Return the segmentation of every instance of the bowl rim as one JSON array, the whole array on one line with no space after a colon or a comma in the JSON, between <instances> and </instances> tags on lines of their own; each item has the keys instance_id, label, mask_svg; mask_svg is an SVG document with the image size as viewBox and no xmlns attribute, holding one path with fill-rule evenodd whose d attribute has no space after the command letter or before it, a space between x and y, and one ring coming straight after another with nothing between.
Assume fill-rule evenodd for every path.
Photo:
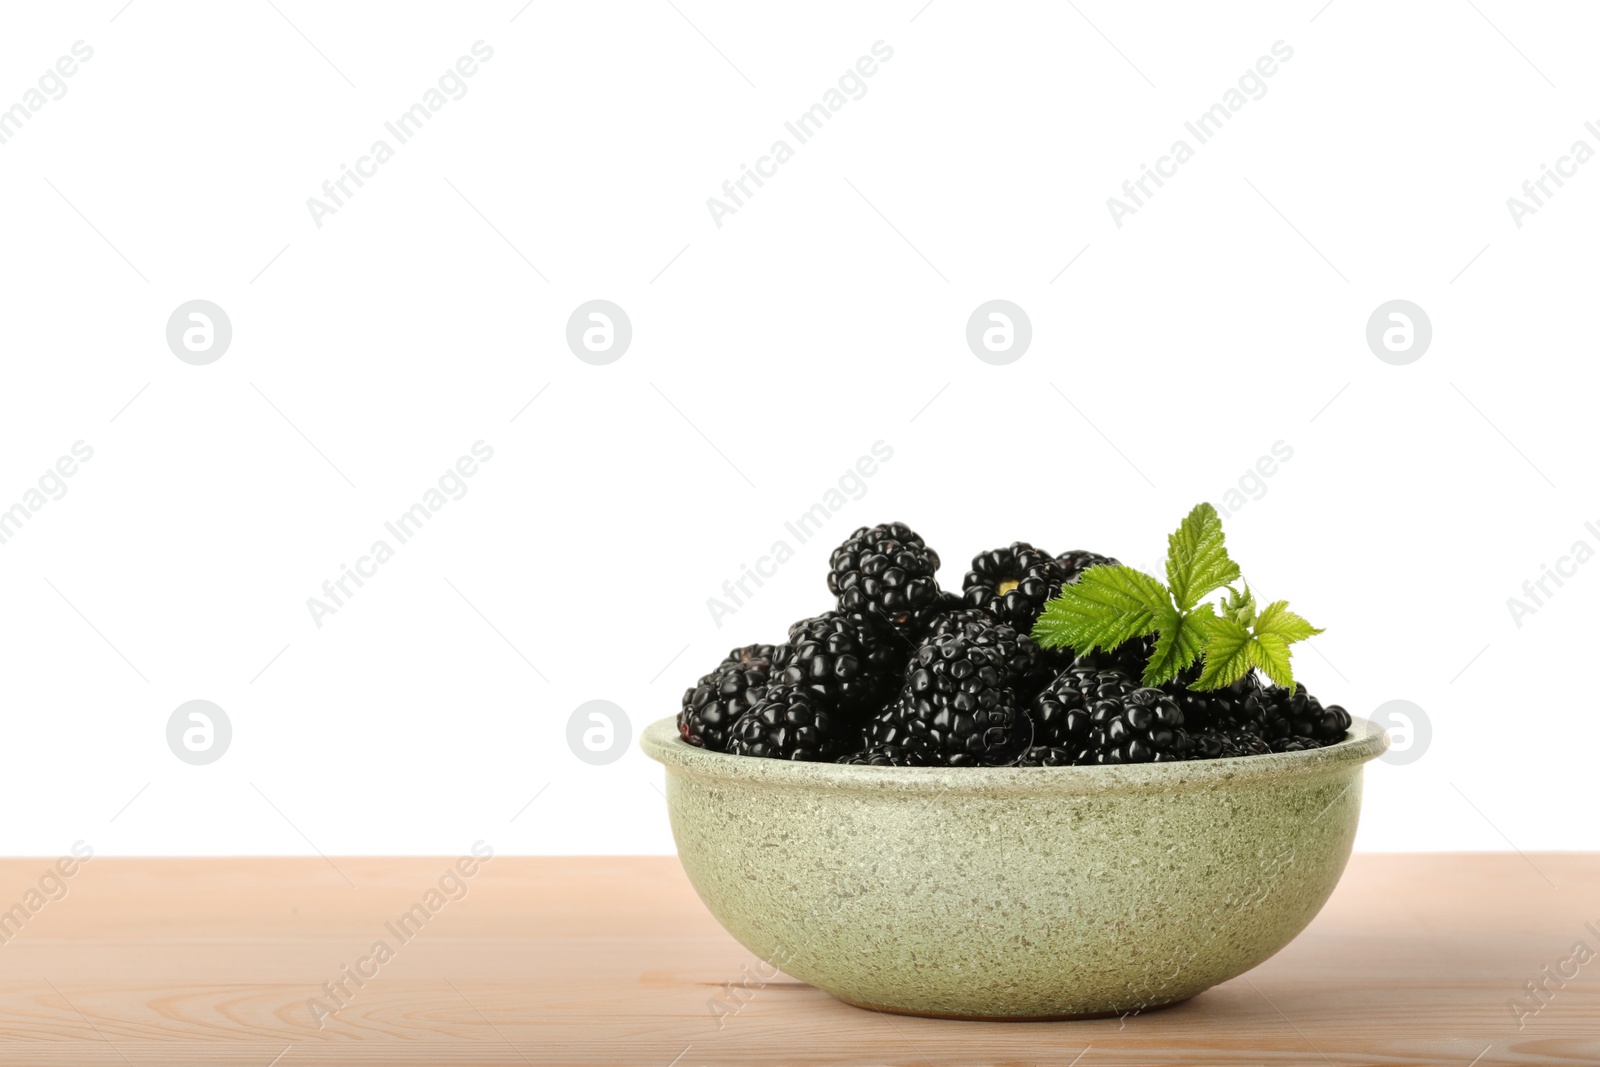
<instances>
[{"instance_id":1,"label":"bowl rim","mask_svg":"<svg viewBox=\"0 0 1600 1067\"><path fill-rule=\"evenodd\" d=\"M1355 717L1344 741L1317 749L1206 760L1079 767L906 768L800 762L732 755L692 746L680 738L675 715L651 723L641 734L639 744L644 753L671 771L726 782L761 782L775 787L888 790L917 794L1052 795L1085 795L1213 788L1230 783L1272 782L1356 767L1381 755L1390 745L1384 728L1366 719Z\"/></svg>"}]
</instances>

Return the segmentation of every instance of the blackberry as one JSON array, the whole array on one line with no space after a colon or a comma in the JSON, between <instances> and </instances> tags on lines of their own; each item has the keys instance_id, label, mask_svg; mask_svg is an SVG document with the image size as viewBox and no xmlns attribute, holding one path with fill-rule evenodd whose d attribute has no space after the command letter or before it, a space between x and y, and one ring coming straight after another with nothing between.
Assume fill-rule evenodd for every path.
<instances>
[{"instance_id":1,"label":"blackberry","mask_svg":"<svg viewBox=\"0 0 1600 1067\"><path fill-rule=\"evenodd\" d=\"M861 713L881 706L887 695L895 690L907 656L903 644L892 637L882 641L875 631L834 611L792 624L785 652L775 655L769 681L776 685L804 685L814 688L834 710L844 714Z\"/></svg>"},{"instance_id":2,"label":"blackberry","mask_svg":"<svg viewBox=\"0 0 1600 1067\"><path fill-rule=\"evenodd\" d=\"M875 741L889 740L895 732L931 743L942 763L952 766L999 765L1013 761L1032 741L1031 723L1012 690L1005 683L1009 668L1003 647L961 634L950 634L925 641L911 658L898 707L872 724Z\"/></svg>"},{"instance_id":3,"label":"blackberry","mask_svg":"<svg viewBox=\"0 0 1600 1067\"><path fill-rule=\"evenodd\" d=\"M1182 671L1178 679L1163 685L1162 689L1176 700L1184 715L1185 726L1190 730L1232 732L1262 725L1260 721L1252 719L1246 705L1247 700L1259 691L1260 686L1254 674L1250 673L1226 687L1217 690L1199 691L1189 688L1199 678L1199 664Z\"/></svg>"},{"instance_id":4,"label":"blackberry","mask_svg":"<svg viewBox=\"0 0 1600 1067\"><path fill-rule=\"evenodd\" d=\"M839 758L837 763L851 765L908 767L919 767L932 766L938 763L937 754L930 744L915 739L903 744L885 743L875 745Z\"/></svg>"},{"instance_id":5,"label":"blackberry","mask_svg":"<svg viewBox=\"0 0 1600 1067\"><path fill-rule=\"evenodd\" d=\"M1085 550L1073 550L1056 556L1056 563L1065 571L1064 583L1069 584L1077 581L1082 572L1094 566L1109 565L1120 565L1119 561L1114 558Z\"/></svg>"},{"instance_id":6,"label":"blackberry","mask_svg":"<svg viewBox=\"0 0 1600 1067\"><path fill-rule=\"evenodd\" d=\"M1190 734L1190 759L1202 760L1237 757L1243 755L1241 748L1227 735L1219 732L1207 730Z\"/></svg>"},{"instance_id":7,"label":"blackberry","mask_svg":"<svg viewBox=\"0 0 1600 1067\"><path fill-rule=\"evenodd\" d=\"M1048 767L1073 765L1075 755L1067 748L1044 746L1034 746L1026 750L1013 766L1020 767Z\"/></svg>"},{"instance_id":8,"label":"blackberry","mask_svg":"<svg viewBox=\"0 0 1600 1067\"><path fill-rule=\"evenodd\" d=\"M857 529L830 557L829 589L838 599L838 611L875 629L914 634L921 632L929 619L941 608L942 595L934 576L941 563L936 552L926 547L922 538L903 524L892 523Z\"/></svg>"},{"instance_id":9,"label":"blackberry","mask_svg":"<svg viewBox=\"0 0 1600 1067\"><path fill-rule=\"evenodd\" d=\"M1315 749L1323 747L1319 741L1312 737L1300 736L1289 736L1272 741L1270 745L1271 752L1294 752Z\"/></svg>"},{"instance_id":10,"label":"blackberry","mask_svg":"<svg viewBox=\"0 0 1600 1067\"><path fill-rule=\"evenodd\" d=\"M1268 744L1256 735L1244 732L1231 733L1223 730L1207 730L1190 734L1190 759L1233 758L1266 753L1272 751Z\"/></svg>"},{"instance_id":11,"label":"blackberry","mask_svg":"<svg viewBox=\"0 0 1600 1067\"><path fill-rule=\"evenodd\" d=\"M1271 751L1269 744L1257 734L1246 731L1240 731L1231 735L1231 739L1241 750L1241 755L1250 755L1265 754Z\"/></svg>"},{"instance_id":12,"label":"blackberry","mask_svg":"<svg viewBox=\"0 0 1600 1067\"><path fill-rule=\"evenodd\" d=\"M1087 749L1093 726L1090 717L1091 704L1098 699L1120 698L1133 692L1137 686L1121 671L1102 671L1090 665L1078 665L1061 672L1032 699L1030 706L1035 746L1062 747L1070 750L1075 757Z\"/></svg>"},{"instance_id":13,"label":"blackberry","mask_svg":"<svg viewBox=\"0 0 1600 1067\"><path fill-rule=\"evenodd\" d=\"M828 709L824 697L814 689L806 686L775 685L765 688L747 712L739 718L729 733L727 751L735 755L814 762L831 761L848 749L848 730L842 717Z\"/></svg>"},{"instance_id":14,"label":"blackberry","mask_svg":"<svg viewBox=\"0 0 1600 1067\"><path fill-rule=\"evenodd\" d=\"M1261 725L1260 735L1270 742L1290 737L1308 737L1326 745L1343 740L1351 724L1350 716L1340 705L1325 707L1301 685L1297 682L1292 692L1279 686L1265 687L1245 700L1243 711L1249 719Z\"/></svg>"},{"instance_id":15,"label":"blackberry","mask_svg":"<svg viewBox=\"0 0 1600 1067\"><path fill-rule=\"evenodd\" d=\"M1088 703L1126 698L1139 688L1136 677L1115 668L1099 669L1086 669L1075 667L1070 672L1077 681L1077 687Z\"/></svg>"},{"instance_id":16,"label":"blackberry","mask_svg":"<svg viewBox=\"0 0 1600 1067\"><path fill-rule=\"evenodd\" d=\"M1140 636L1125 642L1109 650L1097 650L1077 656L1073 661L1073 665L1118 670L1136 680L1141 678L1155 647L1155 638L1151 636Z\"/></svg>"},{"instance_id":17,"label":"blackberry","mask_svg":"<svg viewBox=\"0 0 1600 1067\"><path fill-rule=\"evenodd\" d=\"M1070 573L1055 558L1025 542L1015 542L1008 547L982 553L972 559L972 567L963 579L963 598L968 605L984 611L1023 632L1030 632L1046 603L1058 595Z\"/></svg>"},{"instance_id":18,"label":"blackberry","mask_svg":"<svg viewBox=\"0 0 1600 1067\"><path fill-rule=\"evenodd\" d=\"M774 659L787 653L783 646L752 645L734 649L716 669L702 677L695 686L685 691L678 719L680 736L690 744L716 751L723 751L727 748L728 732L740 716L747 712L768 683Z\"/></svg>"},{"instance_id":19,"label":"blackberry","mask_svg":"<svg viewBox=\"0 0 1600 1067\"><path fill-rule=\"evenodd\" d=\"M928 765L942 764L943 760L926 731L913 730L909 713L904 708L901 695L898 691L896 696L864 725L858 749L863 753L879 749L918 752Z\"/></svg>"},{"instance_id":20,"label":"blackberry","mask_svg":"<svg viewBox=\"0 0 1600 1067\"><path fill-rule=\"evenodd\" d=\"M1327 705L1324 709L1324 718L1313 735L1325 745L1337 743L1344 740L1352 725L1352 719L1348 711L1340 705Z\"/></svg>"},{"instance_id":21,"label":"blackberry","mask_svg":"<svg viewBox=\"0 0 1600 1067\"><path fill-rule=\"evenodd\" d=\"M910 745L924 743L923 739L913 737L902 712L900 697L898 693L893 700L869 719L863 728L861 741L858 747L863 751L882 746L906 747Z\"/></svg>"},{"instance_id":22,"label":"blackberry","mask_svg":"<svg viewBox=\"0 0 1600 1067\"><path fill-rule=\"evenodd\" d=\"M959 633L968 635L1001 624L995 616L984 610L964 606L964 602L957 597L954 608L941 605L941 611L930 620L926 634L927 638L941 637Z\"/></svg>"},{"instance_id":23,"label":"blackberry","mask_svg":"<svg viewBox=\"0 0 1600 1067\"><path fill-rule=\"evenodd\" d=\"M1147 687L1134 690L1125 697L1099 700L1091 707L1090 762L1101 764L1164 762L1181 760L1189 756L1189 740L1183 727L1183 715L1176 702L1160 689Z\"/></svg>"},{"instance_id":24,"label":"blackberry","mask_svg":"<svg viewBox=\"0 0 1600 1067\"><path fill-rule=\"evenodd\" d=\"M1259 720L1253 719L1249 707L1249 699L1260 691L1261 685L1253 671L1226 687L1210 692L1211 702L1210 714L1213 720L1236 730L1249 730L1253 726L1259 725Z\"/></svg>"},{"instance_id":25,"label":"blackberry","mask_svg":"<svg viewBox=\"0 0 1600 1067\"><path fill-rule=\"evenodd\" d=\"M1004 657L1005 669L1002 684L1011 689L1025 702L1041 689L1054 674L1052 658L1036 644L1026 630L1020 630L979 609L966 608L936 616L930 623L929 638L937 638L954 635L962 636L978 644L996 647Z\"/></svg>"}]
</instances>

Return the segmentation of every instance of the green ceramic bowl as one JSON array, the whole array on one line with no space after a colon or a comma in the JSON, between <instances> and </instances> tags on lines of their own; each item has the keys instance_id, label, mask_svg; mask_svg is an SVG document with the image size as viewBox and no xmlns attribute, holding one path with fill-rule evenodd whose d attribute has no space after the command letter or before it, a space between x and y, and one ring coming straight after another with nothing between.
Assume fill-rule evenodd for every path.
<instances>
[{"instance_id":1,"label":"green ceramic bowl","mask_svg":"<svg viewBox=\"0 0 1600 1067\"><path fill-rule=\"evenodd\" d=\"M1358 718L1344 742L1317 750L1198 762L1067 768L902 769L777 761L709 752L683 743L671 718L648 726L640 741L647 754L665 765L669 814L683 868L711 913L738 941L770 965L854 1005L907 1014L982 1019L1056 1019L1128 1013L1177 1003L1262 963L1295 937L1327 901L1347 861L1359 817L1363 765L1388 747L1382 729Z\"/></svg>"}]
</instances>

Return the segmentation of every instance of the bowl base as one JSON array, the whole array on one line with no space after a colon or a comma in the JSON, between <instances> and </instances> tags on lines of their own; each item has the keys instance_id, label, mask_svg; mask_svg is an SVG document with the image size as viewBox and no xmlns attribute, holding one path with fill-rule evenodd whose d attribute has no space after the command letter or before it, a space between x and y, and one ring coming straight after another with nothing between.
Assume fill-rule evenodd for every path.
<instances>
[{"instance_id":1,"label":"bowl base","mask_svg":"<svg viewBox=\"0 0 1600 1067\"><path fill-rule=\"evenodd\" d=\"M1173 1007L1186 1002L1197 994L1129 1011L1114 1010L1095 1012L1031 1015L995 1015L929 1011L889 1005L880 1005L855 1001L837 994L829 994L843 1003L856 1008L904 1016L978 1022L1052 1022L1090 1020L1142 1014Z\"/></svg>"}]
</instances>

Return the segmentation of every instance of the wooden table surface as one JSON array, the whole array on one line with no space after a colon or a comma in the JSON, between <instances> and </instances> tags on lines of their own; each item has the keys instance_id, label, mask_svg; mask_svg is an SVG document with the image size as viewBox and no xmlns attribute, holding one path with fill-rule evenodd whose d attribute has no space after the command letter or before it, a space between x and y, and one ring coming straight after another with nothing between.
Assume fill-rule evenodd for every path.
<instances>
[{"instance_id":1,"label":"wooden table surface","mask_svg":"<svg viewBox=\"0 0 1600 1067\"><path fill-rule=\"evenodd\" d=\"M427 895L455 862L444 858L93 859L30 899L51 867L46 860L0 860L0 900L22 903L0 926L0 1064L98 1065L201 1064L296 1067L318 1064L640 1065L887 1064L921 1067L964 1064L1161 1064L1406 1065L1600 1064L1600 959L1573 953L1577 941L1600 954L1600 854L1357 855L1325 912L1290 947L1252 972L1172 1009L1124 1020L991 1024L893 1017L849 1007L783 975L772 977L707 915L673 858L494 858L432 900ZM322 985L343 978L351 994L342 1009ZM397 919L419 903L418 918L397 937ZM1536 1014L1526 982L1548 989ZM378 940L392 947L392 959L370 956ZM346 975L357 968L371 975L359 989ZM319 1020L312 998L334 1014Z\"/></svg>"}]
</instances>

